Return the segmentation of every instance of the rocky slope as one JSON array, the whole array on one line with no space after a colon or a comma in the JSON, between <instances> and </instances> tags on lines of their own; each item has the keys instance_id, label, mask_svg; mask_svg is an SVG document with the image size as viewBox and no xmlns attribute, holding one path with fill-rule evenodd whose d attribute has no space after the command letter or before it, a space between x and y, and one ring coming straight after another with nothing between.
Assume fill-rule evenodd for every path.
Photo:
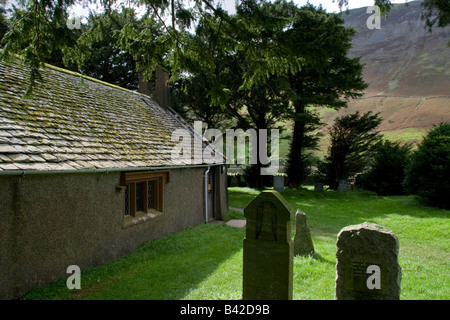
<instances>
[{"instance_id":1,"label":"rocky slope","mask_svg":"<svg viewBox=\"0 0 450 320\"><path fill-rule=\"evenodd\" d=\"M350 101L348 108L337 113L326 110L321 110L326 123L331 124L336 116L359 110L363 112L370 110L381 113L384 120L379 129L389 138L412 142L419 142L424 133L435 124L450 120L450 27L442 28L435 27L430 35L425 26L425 22L421 18L422 10L421 1L414 1L407 4L395 5L388 14L387 18L381 17L381 29L369 29L366 21L373 15L367 12L367 8L355 9L342 13L347 25L355 28L358 32L354 38L353 45L350 55L354 57L361 57L361 61L365 63L364 78L369 85L362 99Z\"/></svg>"}]
</instances>

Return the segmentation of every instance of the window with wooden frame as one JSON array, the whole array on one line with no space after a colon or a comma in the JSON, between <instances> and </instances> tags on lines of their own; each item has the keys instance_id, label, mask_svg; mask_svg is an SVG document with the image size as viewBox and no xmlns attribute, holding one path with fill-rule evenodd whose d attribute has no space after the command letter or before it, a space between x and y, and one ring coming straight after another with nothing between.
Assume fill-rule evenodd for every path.
<instances>
[{"instance_id":1,"label":"window with wooden frame","mask_svg":"<svg viewBox=\"0 0 450 320\"><path fill-rule=\"evenodd\" d=\"M125 172L123 172L121 178L121 184L124 188L124 225L129 225L139 223L158 216L162 214L164 202L164 187L167 182L169 182L170 172L166 170L162 171Z\"/></svg>"}]
</instances>

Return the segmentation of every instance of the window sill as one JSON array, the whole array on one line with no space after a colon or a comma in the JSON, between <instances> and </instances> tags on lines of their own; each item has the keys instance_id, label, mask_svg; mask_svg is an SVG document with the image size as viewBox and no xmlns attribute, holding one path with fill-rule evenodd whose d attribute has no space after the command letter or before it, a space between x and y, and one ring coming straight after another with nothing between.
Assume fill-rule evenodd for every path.
<instances>
[{"instance_id":1,"label":"window sill","mask_svg":"<svg viewBox=\"0 0 450 320\"><path fill-rule=\"evenodd\" d=\"M162 212L158 211L154 209L149 209L148 212L136 212L136 216L125 216L123 220L123 226L124 228L132 226L148 221L150 221L162 215Z\"/></svg>"}]
</instances>

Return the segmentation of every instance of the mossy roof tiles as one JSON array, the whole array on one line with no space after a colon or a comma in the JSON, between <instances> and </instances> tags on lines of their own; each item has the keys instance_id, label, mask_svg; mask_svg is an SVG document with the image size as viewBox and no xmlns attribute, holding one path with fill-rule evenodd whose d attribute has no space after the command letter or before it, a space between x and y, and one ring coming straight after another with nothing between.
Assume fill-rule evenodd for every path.
<instances>
[{"instance_id":1,"label":"mossy roof tiles","mask_svg":"<svg viewBox=\"0 0 450 320\"><path fill-rule=\"evenodd\" d=\"M172 132L177 129L184 129L187 124L177 116L155 103L150 97L50 66L42 70L43 80L38 82L31 98L23 98L27 88L29 71L16 62L6 64L2 62L0 66L0 171L21 171L25 170L42 171L62 171L67 170L131 168L173 166L179 165L171 160L171 151L177 142L171 141Z\"/></svg>"}]
</instances>

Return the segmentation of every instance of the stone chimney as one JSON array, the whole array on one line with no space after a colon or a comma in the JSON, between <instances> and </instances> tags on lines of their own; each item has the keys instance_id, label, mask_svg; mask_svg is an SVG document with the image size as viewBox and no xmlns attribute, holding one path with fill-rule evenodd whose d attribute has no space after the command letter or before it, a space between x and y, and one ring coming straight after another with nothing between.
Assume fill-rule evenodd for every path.
<instances>
[{"instance_id":1,"label":"stone chimney","mask_svg":"<svg viewBox=\"0 0 450 320\"><path fill-rule=\"evenodd\" d=\"M169 78L169 74L168 70L158 66L154 72L150 81L145 80L142 73L139 73L139 85L138 92L148 95L154 99L159 105L165 109L170 106L170 97Z\"/></svg>"}]
</instances>

